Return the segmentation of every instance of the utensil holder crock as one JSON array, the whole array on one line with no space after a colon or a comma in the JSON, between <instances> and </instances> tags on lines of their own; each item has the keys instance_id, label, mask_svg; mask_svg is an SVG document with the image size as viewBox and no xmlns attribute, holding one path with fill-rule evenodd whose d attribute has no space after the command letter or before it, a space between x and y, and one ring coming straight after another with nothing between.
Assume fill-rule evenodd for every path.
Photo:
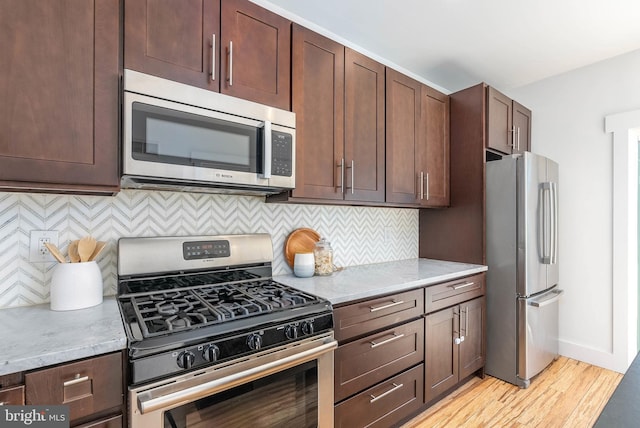
<instances>
[{"instance_id":1,"label":"utensil holder crock","mask_svg":"<svg viewBox=\"0 0 640 428\"><path fill-rule=\"evenodd\" d=\"M50 285L50 309L56 311L63 311L81 309L95 306L102 303L103 299L103 281L100 269L96 261L73 263L60 263L55 266Z\"/></svg>"}]
</instances>

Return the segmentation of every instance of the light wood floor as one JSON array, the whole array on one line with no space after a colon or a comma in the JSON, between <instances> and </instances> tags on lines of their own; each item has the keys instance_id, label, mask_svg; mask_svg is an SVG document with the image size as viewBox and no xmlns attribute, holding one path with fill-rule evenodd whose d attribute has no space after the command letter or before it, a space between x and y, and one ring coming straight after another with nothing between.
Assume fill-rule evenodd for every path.
<instances>
[{"instance_id":1,"label":"light wood floor","mask_svg":"<svg viewBox=\"0 0 640 428\"><path fill-rule=\"evenodd\" d=\"M528 389L522 389L489 376L484 379L474 378L406 424L401 428L472 427L574 427L579 428L592 427L605 404L622 378L622 374L563 357L562 356L537 377L533 379Z\"/></svg>"}]
</instances>

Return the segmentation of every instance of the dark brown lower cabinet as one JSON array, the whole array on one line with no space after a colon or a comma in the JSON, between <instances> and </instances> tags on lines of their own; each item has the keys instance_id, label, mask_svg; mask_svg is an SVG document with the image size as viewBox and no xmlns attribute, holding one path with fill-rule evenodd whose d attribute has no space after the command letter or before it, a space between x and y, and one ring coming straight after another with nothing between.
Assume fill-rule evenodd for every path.
<instances>
[{"instance_id":1,"label":"dark brown lower cabinet","mask_svg":"<svg viewBox=\"0 0 640 428\"><path fill-rule=\"evenodd\" d=\"M373 385L423 361L424 337L424 322L421 318L417 320L375 333L358 340L339 346L335 353L335 400L340 401Z\"/></svg>"},{"instance_id":2,"label":"dark brown lower cabinet","mask_svg":"<svg viewBox=\"0 0 640 428\"><path fill-rule=\"evenodd\" d=\"M439 311L428 315L425 320L425 402L428 403L453 387L459 382L482 368L484 364L485 347L484 343L485 307L485 297L480 297Z\"/></svg>"},{"instance_id":3,"label":"dark brown lower cabinet","mask_svg":"<svg viewBox=\"0 0 640 428\"><path fill-rule=\"evenodd\" d=\"M0 389L0 405L24 405L24 385L17 385L19 386L14 386Z\"/></svg>"},{"instance_id":4,"label":"dark brown lower cabinet","mask_svg":"<svg viewBox=\"0 0 640 428\"><path fill-rule=\"evenodd\" d=\"M421 408L423 404L424 364L419 365L374 386L350 398L335 406L335 427L351 428L360 426L373 427L389 427Z\"/></svg>"},{"instance_id":5,"label":"dark brown lower cabinet","mask_svg":"<svg viewBox=\"0 0 640 428\"><path fill-rule=\"evenodd\" d=\"M77 426L76 428L123 428L123 415L116 415L118 416L109 417L101 420L95 421L90 422L82 425Z\"/></svg>"},{"instance_id":6,"label":"dark brown lower cabinet","mask_svg":"<svg viewBox=\"0 0 640 428\"><path fill-rule=\"evenodd\" d=\"M122 353L117 352L40 370L25 373L25 391L26 405L69 405L69 411L70 427L115 428L123 426L122 417L124 409Z\"/></svg>"}]
</instances>

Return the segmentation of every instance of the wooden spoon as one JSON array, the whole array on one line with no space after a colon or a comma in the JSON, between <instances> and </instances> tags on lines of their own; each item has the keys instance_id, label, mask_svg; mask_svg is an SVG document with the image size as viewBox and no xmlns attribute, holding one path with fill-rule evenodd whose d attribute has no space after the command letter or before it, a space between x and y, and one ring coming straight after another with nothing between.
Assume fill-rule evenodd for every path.
<instances>
[{"instance_id":1,"label":"wooden spoon","mask_svg":"<svg viewBox=\"0 0 640 428\"><path fill-rule=\"evenodd\" d=\"M89 261L92 261L96 259L98 255L99 255L106 245L106 242L102 241L98 241L95 246L95 248L89 259Z\"/></svg>"},{"instance_id":2,"label":"wooden spoon","mask_svg":"<svg viewBox=\"0 0 640 428\"><path fill-rule=\"evenodd\" d=\"M78 240L74 240L69 244L68 249L68 253L70 261L70 262L75 263L82 261L78 252L78 245L79 241Z\"/></svg>"},{"instance_id":3,"label":"wooden spoon","mask_svg":"<svg viewBox=\"0 0 640 428\"><path fill-rule=\"evenodd\" d=\"M61 263L66 263L66 261L65 257L64 257L56 246L50 243L47 242L43 244L45 245L45 246L56 260Z\"/></svg>"},{"instance_id":4,"label":"wooden spoon","mask_svg":"<svg viewBox=\"0 0 640 428\"><path fill-rule=\"evenodd\" d=\"M78 253L82 262L86 262L90 260L90 258L93 253L95 249L96 244L96 240L91 236L87 236L80 239L78 245Z\"/></svg>"}]
</instances>

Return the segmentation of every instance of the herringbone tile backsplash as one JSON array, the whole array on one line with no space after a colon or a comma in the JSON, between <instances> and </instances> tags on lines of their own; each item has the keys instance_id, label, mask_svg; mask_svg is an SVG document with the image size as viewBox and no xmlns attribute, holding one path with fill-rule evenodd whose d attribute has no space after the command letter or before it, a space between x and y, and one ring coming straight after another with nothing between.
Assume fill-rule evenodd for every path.
<instances>
[{"instance_id":1,"label":"herringbone tile backsplash","mask_svg":"<svg viewBox=\"0 0 640 428\"><path fill-rule=\"evenodd\" d=\"M274 275L291 272L284 258L284 244L289 233L300 227L311 227L329 240L334 249L336 266L348 266L414 258L418 256L418 210L409 209L273 204L264 203L264 198L239 196L124 190L113 197L54 195L18 193L0 193L0 308L44 303L49 301L49 283L54 263L29 263L29 238L31 230L57 230L59 234L59 246L65 255L69 241L88 235L109 243L98 261L103 275L105 295L116 294L117 268L117 239L126 236L157 236L207 234L271 233L274 249Z\"/></svg>"}]
</instances>

